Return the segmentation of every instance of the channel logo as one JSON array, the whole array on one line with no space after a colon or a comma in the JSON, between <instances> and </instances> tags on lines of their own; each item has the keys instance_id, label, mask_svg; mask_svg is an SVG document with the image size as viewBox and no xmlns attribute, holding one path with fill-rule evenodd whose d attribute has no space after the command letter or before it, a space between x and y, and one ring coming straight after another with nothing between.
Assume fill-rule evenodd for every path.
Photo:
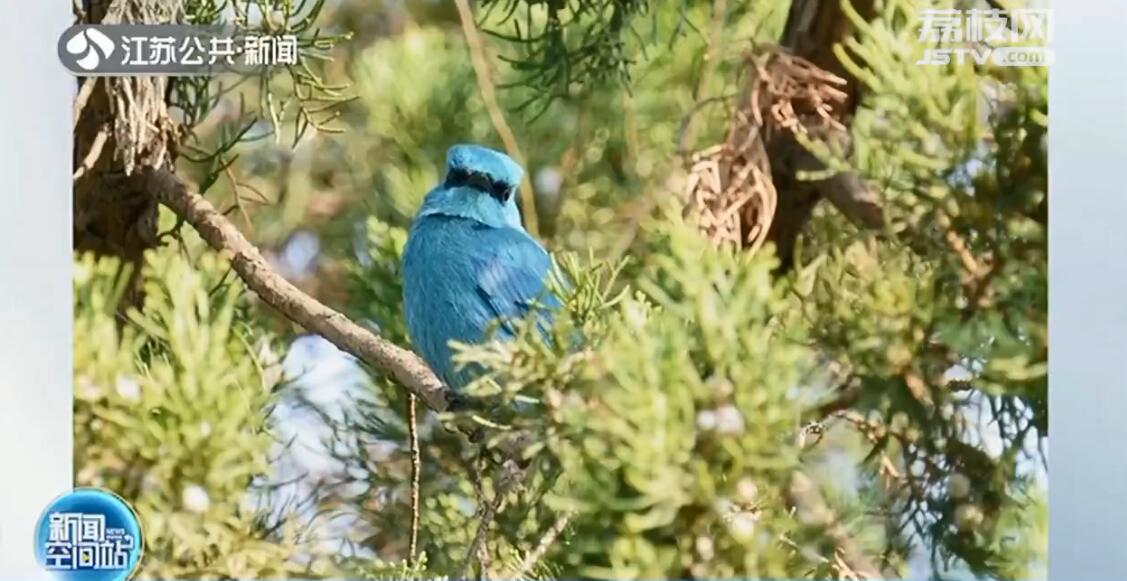
<instances>
[{"instance_id":1,"label":"channel logo","mask_svg":"<svg viewBox=\"0 0 1127 581\"><path fill-rule=\"evenodd\" d=\"M90 71L94 70L114 53L115 49L113 41L106 35L95 28L80 28L66 42L64 46L66 52L74 58L74 64L83 70Z\"/></svg>"},{"instance_id":2,"label":"channel logo","mask_svg":"<svg viewBox=\"0 0 1127 581\"><path fill-rule=\"evenodd\" d=\"M125 581L133 574L139 564L143 548L143 538L137 515L125 501L111 492L93 488L78 488L55 499L40 516L35 538L35 549L39 564L58 579L66 581Z\"/></svg>"}]
</instances>

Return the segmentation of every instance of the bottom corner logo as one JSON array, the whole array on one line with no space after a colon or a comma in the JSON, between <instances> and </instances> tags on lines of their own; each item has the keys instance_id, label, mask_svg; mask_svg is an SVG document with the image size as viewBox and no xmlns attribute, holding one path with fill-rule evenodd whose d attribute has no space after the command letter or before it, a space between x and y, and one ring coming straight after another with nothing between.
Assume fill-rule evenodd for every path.
<instances>
[{"instance_id":1,"label":"bottom corner logo","mask_svg":"<svg viewBox=\"0 0 1127 581\"><path fill-rule=\"evenodd\" d=\"M44 511L37 525L35 541L35 549L39 564L60 579L88 581L124 581L132 575L139 563L143 547L143 538L138 518L129 504L112 492L94 488L77 488L56 498Z\"/></svg>"}]
</instances>

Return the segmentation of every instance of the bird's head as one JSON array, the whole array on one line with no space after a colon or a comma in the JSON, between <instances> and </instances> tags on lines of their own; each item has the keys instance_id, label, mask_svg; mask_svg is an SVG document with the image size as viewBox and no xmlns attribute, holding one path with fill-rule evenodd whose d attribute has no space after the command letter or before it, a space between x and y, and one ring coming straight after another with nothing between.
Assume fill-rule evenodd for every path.
<instances>
[{"instance_id":1,"label":"bird's head","mask_svg":"<svg viewBox=\"0 0 1127 581\"><path fill-rule=\"evenodd\" d=\"M418 216L445 215L472 219L494 227L512 227L521 229L520 215L516 203L516 194L524 171L513 159L501 152L475 145L454 145L448 150L445 176L440 184L428 194Z\"/></svg>"}]
</instances>

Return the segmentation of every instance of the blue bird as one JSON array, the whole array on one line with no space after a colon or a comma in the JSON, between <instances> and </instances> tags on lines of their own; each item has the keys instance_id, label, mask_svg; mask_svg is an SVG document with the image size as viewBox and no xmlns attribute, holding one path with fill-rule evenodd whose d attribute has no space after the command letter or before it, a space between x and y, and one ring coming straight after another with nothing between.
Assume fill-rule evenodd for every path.
<instances>
[{"instance_id":1,"label":"blue bird","mask_svg":"<svg viewBox=\"0 0 1127 581\"><path fill-rule=\"evenodd\" d=\"M427 195L410 229L403 262L405 315L411 341L432 370L457 393L481 372L470 365L458 371L452 359L451 340L471 344L485 342L492 327L498 339L511 340L516 333L511 321L525 318L535 306L558 308L559 302L546 288L546 279L553 264L547 252L522 226L515 196L523 174L522 168L506 154L475 145L455 145L448 150L445 179ZM550 320L550 311L540 310L541 325Z\"/></svg>"}]
</instances>

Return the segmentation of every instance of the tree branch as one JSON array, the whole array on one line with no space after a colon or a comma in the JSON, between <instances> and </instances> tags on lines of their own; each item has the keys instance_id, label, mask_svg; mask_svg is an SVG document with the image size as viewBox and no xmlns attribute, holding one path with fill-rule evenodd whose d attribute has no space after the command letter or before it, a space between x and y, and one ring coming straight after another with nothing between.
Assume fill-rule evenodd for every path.
<instances>
[{"instance_id":1,"label":"tree branch","mask_svg":"<svg viewBox=\"0 0 1127 581\"><path fill-rule=\"evenodd\" d=\"M464 36L470 51L472 65L482 99L495 130L500 137L508 154L523 166L524 160L514 133L509 125L499 104L490 71L485 43L474 21L472 10L467 0L455 0ZM522 213L525 228L534 236L539 236L539 218L536 208L534 192L531 185L531 177L525 173L520 185Z\"/></svg>"},{"instance_id":2,"label":"tree branch","mask_svg":"<svg viewBox=\"0 0 1127 581\"><path fill-rule=\"evenodd\" d=\"M724 26L727 14L727 0L714 0L712 8L712 24L697 86L693 96L696 103L693 108L693 112L698 111L707 102L716 100L704 97L711 83L717 64L720 59L719 48L723 43ZM697 127L695 115L691 113L684 118L678 136L678 151L686 151L695 147Z\"/></svg>"},{"instance_id":3,"label":"tree branch","mask_svg":"<svg viewBox=\"0 0 1127 581\"><path fill-rule=\"evenodd\" d=\"M543 558L559 536L566 528L576 513L566 512L561 515L548 530L534 549L526 555L514 572L505 576L504 579L525 579L539 561Z\"/></svg>"},{"instance_id":4,"label":"tree branch","mask_svg":"<svg viewBox=\"0 0 1127 581\"><path fill-rule=\"evenodd\" d=\"M373 334L341 314L304 293L272 269L255 246L248 241L233 224L171 171L147 168L126 179L134 179L138 190L151 196L193 227L211 248L230 257L233 270L259 298L295 323L311 332L319 334L339 348L393 378L432 409L440 412L449 409L456 398L417 355Z\"/></svg>"},{"instance_id":5,"label":"tree branch","mask_svg":"<svg viewBox=\"0 0 1127 581\"><path fill-rule=\"evenodd\" d=\"M411 531L409 543L409 561L412 565L416 564L420 518L420 490L421 456L419 446L417 412L417 397L411 393L408 403L409 408L408 419L408 434L411 457L411 495L410 499L411 519Z\"/></svg>"},{"instance_id":6,"label":"tree branch","mask_svg":"<svg viewBox=\"0 0 1127 581\"><path fill-rule=\"evenodd\" d=\"M837 521L835 516L822 497L813 481L800 472L794 472L786 490L787 501L797 510L799 520L808 525L820 527L831 540L840 553L841 560L855 573L867 579L877 579L883 577L879 569L869 559L858 546L846 528Z\"/></svg>"},{"instance_id":7,"label":"tree branch","mask_svg":"<svg viewBox=\"0 0 1127 581\"><path fill-rule=\"evenodd\" d=\"M796 168L817 172L826 169L824 164L792 138L785 135L766 144L779 201L768 239L775 244L783 272L792 266L795 241L809 220L819 199L827 199L850 220L863 228L880 229L884 223L881 194L854 171L840 172L827 179L814 182L801 182L794 177ZM863 90L859 80L843 66L834 52L834 47L848 38L851 33L851 24L838 0L792 0L781 42L782 46L795 55L844 80L844 100L831 114L844 126L848 126L862 98ZM866 21L875 15L873 0L855 0L851 5ZM839 131L822 137L847 143L848 131Z\"/></svg>"},{"instance_id":8,"label":"tree branch","mask_svg":"<svg viewBox=\"0 0 1127 581\"><path fill-rule=\"evenodd\" d=\"M484 548L487 532L492 523L506 496L519 482L521 470L514 461L508 460L498 469L498 473L494 481L494 494L491 500L480 499L484 504L479 513L478 525L474 536L459 569L459 573L453 579L467 579L474 558L478 559L482 566L482 577L486 576L487 564L483 561L481 552Z\"/></svg>"},{"instance_id":9,"label":"tree branch","mask_svg":"<svg viewBox=\"0 0 1127 581\"><path fill-rule=\"evenodd\" d=\"M98 82L98 78L88 78L82 84L75 98L73 108L73 120L72 131L77 129L79 121L80 120L91 95L93 94L94 89Z\"/></svg>"},{"instance_id":10,"label":"tree branch","mask_svg":"<svg viewBox=\"0 0 1127 581\"><path fill-rule=\"evenodd\" d=\"M104 147L110 135L110 130L108 125L103 125L97 132L89 149L83 160L72 176L73 181L81 178L94 167L101 155Z\"/></svg>"}]
</instances>

